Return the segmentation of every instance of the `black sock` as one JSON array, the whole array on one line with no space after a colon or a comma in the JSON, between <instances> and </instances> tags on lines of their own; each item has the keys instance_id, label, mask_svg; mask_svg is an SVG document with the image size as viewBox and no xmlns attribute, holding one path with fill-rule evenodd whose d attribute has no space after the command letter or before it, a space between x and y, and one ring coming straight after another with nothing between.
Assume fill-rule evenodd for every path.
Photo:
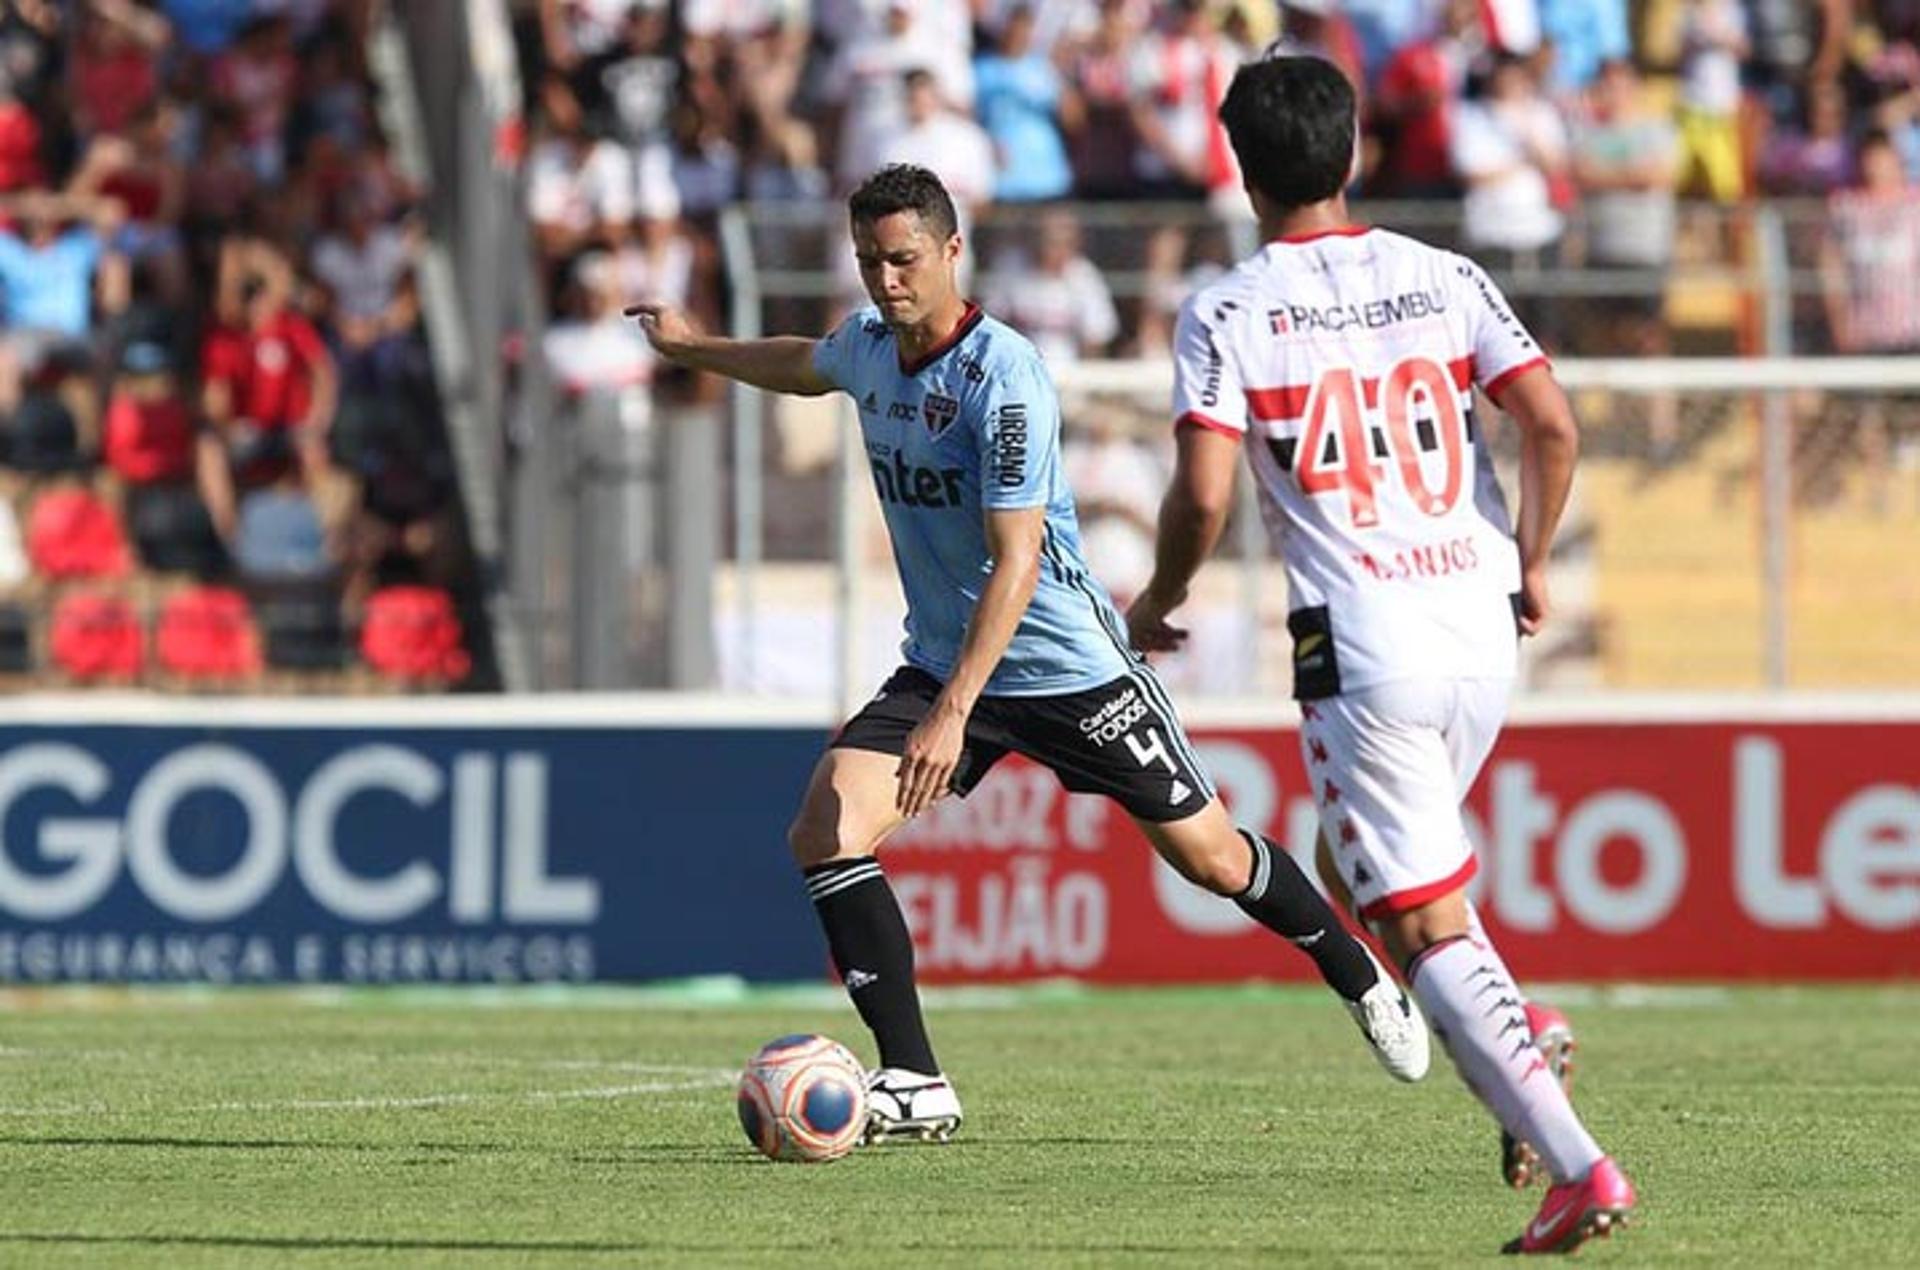
<instances>
[{"instance_id":1,"label":"black sock","mask_svg":"<svg viewBox=\"0 0 1920 1270\"><path fill-rule=\"evenodd\" d=\"M1327 984L1344 999L1357 1000L1378 982L1378 974L1364 947L1350 934L1289 854L1263 837L1241 829L1253 853L1254 865L1251 884L1235 901L1244 912L1289 941L1314 960Z\"/></svg>"},{"instance_id":2,"label":"black sock","mask_svg":"<svg viewBox=\"0 0 1920 1270\"><path fill-rule=\"evenodd\" d=\"M871 857L830 861L804 870L806 884L821 922L836 967L859 1014L875 1037L882 1067L895 1067L925 1074L940 1072L925 1029L914 979L914 959L910 935L896 899L877 861Z\"/></svg>"}]
</instances>

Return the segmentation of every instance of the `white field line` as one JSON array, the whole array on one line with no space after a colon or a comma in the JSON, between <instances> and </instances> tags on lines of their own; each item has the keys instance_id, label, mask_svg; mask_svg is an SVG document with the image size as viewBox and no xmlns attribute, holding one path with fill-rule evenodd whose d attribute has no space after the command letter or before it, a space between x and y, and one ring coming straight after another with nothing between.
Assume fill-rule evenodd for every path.
<instances>
[{"instance_id":1,"label":"white field line","mask_svg":"<svg viewBox=\"0 0 1920 1270\"><path fill-rule=\"evenodd\" d=\"M538 1059L496 1055L483 1052L397 1054L368 1051L316 1051L304 1049L300 1052L333 1064L378 1064L389 1067L398 1063L444 1066L561 1071L600 1071L667 1076L708 1073L717 1070L699 1066L606 1059ZM147 1064L169 1051L158 1049L142 1051L0 1046L0 1060L48 1061L52 1062L136 1060Z\"/></svg>"},{"instance_id":2,"label":"white field line","mask_svg":"<svg viewBox=\"0 0 1920 1270\"><path fill-rule=\"evenodd\" d=\"M173 1106L146 1105L115 1107L102 1102L18 1107L0 1106L0 1117L16 1118L31 1117L206 1114L239 1112L362 1111L425 1109L502 1102L548 1103L587 1100L609 1100L648 1095L702 1091L730 1086L738 1076L732 1070L682 1067L671 1069L683 1073L679 1078L572 1089L477 1092L446 1091L410 1096L377 1096L324 1099L278 1099L221 1101Z\"/></svg>"}]
</instances>

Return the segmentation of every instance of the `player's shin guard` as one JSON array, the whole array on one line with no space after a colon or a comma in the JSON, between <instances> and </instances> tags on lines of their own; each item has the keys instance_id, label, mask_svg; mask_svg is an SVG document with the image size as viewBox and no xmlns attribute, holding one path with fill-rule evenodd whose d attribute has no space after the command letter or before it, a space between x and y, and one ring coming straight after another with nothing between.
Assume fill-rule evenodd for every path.
<instances>
[{"instance_id":1,"label":"player's shin guard","mask_svg":"<svg viewBox=\"0 0 1920 1270\"><path fill-rule=\"evenodd\" d=\"M1410 985L1465 1082L1510 1134L1534 1145L1558 1184L1581 1179L1603 1153L1576 1115L1565 1092L1534 1043L1520 992L1493 945L1462 936L1436 943L1415 957L1409 969Z\"/></svg>"},{"instance_id":2,"label":"player's shin guard","mask_svg":"<svg viewBox=\"0 0 1920 1270\"><path fill-rule=\"evenodd\" d=\"M832 860L804 870L806 884L825 933L834 962L856 1008L876 1040L881 1066L932 1075L940 1072L926 1032L914 978L914 958L910 935L894 894L874 857Z\"/></svg>"},{"instance_id":3,"label":"player's shin guard","mask_svg":"<svg viewBox=\"0 0 1920 1270\"><path fill-rule=\"evenodd\" d=\"M1363 946L1351 935L1289 854L1259 835L1243 829L1241 833L1253 852L1253 871L1249 887L1234 900L1243 911L1269 929L1289 940L1316 963L1324 980L1338 995L1352 1002L1359 999L1378 982L1379 974Z\"/></svg>"}]
</instances>

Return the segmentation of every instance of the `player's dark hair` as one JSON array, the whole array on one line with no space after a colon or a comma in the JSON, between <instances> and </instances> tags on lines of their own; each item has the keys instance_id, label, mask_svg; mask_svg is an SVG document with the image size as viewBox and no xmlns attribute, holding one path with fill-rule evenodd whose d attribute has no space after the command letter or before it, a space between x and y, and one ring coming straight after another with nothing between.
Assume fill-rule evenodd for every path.
<instances>
[{"instance_id":1,"label":"player's dark hair","mask_svg":"<svg viewBox=\"0 0 1920 1270\"><path fill-rule=\"evenodd\" d=\"M951 198L938 177L926 168L909 164L895 164L882 168L870 176L851 194L848 205L852 221L857 224L870 224L886 216L905 211L917 212L922 223L935 239L944 242L957 232L957 217Z\"/></svg>"},{"instance_id":2,"label":"player's dark hair","mask_svg":"<svg viewBox=\"0 0 1920 1270\"><path fill-rule=\"evenodd\" d=\"M1357 107L1353 88L1343 72L1330 62L1313 56L1282 56L1245 64L1237 72L1218 113L1248 184L1285 209L1328 200L1345 187L1352 169Z\"/></svg>"}]
</instances>

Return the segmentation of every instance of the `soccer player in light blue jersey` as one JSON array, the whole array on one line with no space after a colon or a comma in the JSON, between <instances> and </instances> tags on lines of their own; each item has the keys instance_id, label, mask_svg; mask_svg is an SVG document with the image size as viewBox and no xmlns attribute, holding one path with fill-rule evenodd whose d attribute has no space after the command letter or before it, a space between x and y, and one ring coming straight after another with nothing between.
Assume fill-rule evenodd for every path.
<instances>
[{"instance_id":1,"label":"soccer player in light blue jersey","mask_svg":"<svg viewBox=\"0 0 1920 1270\"><path fill-rule=\"evenodd\" d=\"M1072 496L1062 473L1058 400L1039 354L1027 340L961 296L955 271L963 246L950 197L931 171L903 164L878 171L850 196L851 233L862 280L873 303L820 340L789 336L743 342L698 334L674 308L647 303L630 310L663 358L774 391L806 395L845 391L854 401L909 607L903 666L834 738L815 771L789 836L841 977L878 1046L881 1067L871 1076L871 1135L945 1138L960 1124L960 1103L934 1057L917 995L909 930L874 853L894 830L950 792L964 797L1003 754L1016 751L1051 768L1069 789L1106 795L1126 810L1158 853L1191 882L1224 896L1313 958L1391 1074L1418 1080L1430 1061L1425 1024L1408 998L1337 919L1284 850L1231 822L1154 673L1128 645L1120 617L1084 563Z\"/></svg>"}]
</instances>

